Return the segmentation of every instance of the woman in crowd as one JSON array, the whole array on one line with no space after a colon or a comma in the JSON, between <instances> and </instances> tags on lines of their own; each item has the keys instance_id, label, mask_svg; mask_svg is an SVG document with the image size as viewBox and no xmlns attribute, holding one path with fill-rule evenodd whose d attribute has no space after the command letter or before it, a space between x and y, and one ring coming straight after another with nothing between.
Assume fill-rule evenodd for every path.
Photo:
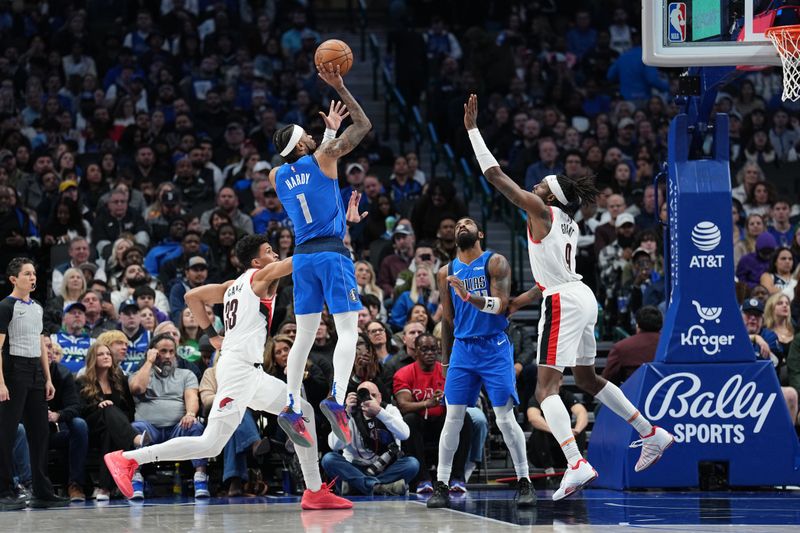
<instances>
[{"instance_id":1,"label":"woman in crowd","mask_svg":"<svg viewBox=\"0 0 800 533\"><path fill-rule=\"evenodd\" d=\"M162 200L167 192L174 192L176 188L172 182L166 181L157 186L154 196L154 200L148 207L146 211L145 220L149 222L162 216L163 205L162 204Z\"/></svg>"},{"instance_id":2,"label":"woman in crowd","mask_svg":"<svg viewBox=\"0 0 800 533\"><path fill-rule=\"evenodd\" d=\"M295 242L295 236L291 229L283 227L277 232L276 245L273 247L281 260L285 259L292 256L294 252Z\"/></svg>"},{"instance_id":3,"label":"woman in crowd","mask_svg":"<svg viewBox=\"0 0 800 533\"><path fill-rule=\"evenodd\" d=\"M785 291L790 294L794 294L794 286L797 282L792 275L794 271L794 258L790 248L786 247L780 247L773 253L768 271L762 274L759 282L768 290L770 295Z\"/></svg>"},{"instance_id":4,"label":"woman in crowd","mask_svg":"<svg viewBox=\"0 0 800 533\"><path fill-rule=\"evenodd\" d=\"M63 244L68 243L71 239L80 236L89 239L91 234L91 226L81 215L80 208L76 202L70 198L62 197L58 202L47 226L43 232L44 245Z\"/></svg>"},{"instance_id":5,"label":"woman in crowd","mask_svg":"<svg viewBox=\"0 0 800 533\"><path fill-rule=\"evenodd\" d=\"M770 295L764 308L764 326L776 333L782 348L783 358L789 351L789 347L794 337L795 331L790 314L790 298L785 294L781 292Z\"/></svg>"},{"instance_id":6,"label":"woman in crowd","mask_svg":"<svg viewBox=\"0 0 800 533\"><path fill-rule=\"evenodd\" d=\"M105 269L110 290L118 290L125 269L123 261L123 257L126 251L134 246L134 241L128 234L120 237L112 244L110 256L105 262Z\"/></svg>"},{"instance_id":7,"label":"woman in crowd","mask_svg":"<svg viewBox=\"0 0 800 533\"><path fill-rule=\"evenodd\" d=\"M359 295L372 295L378 298L381 304L381 314L385 314L383 303L383 291L377 285L375 272L371 264L368 261L360 260L355 263L355 274Z\"/></svg>"},{"instance_id":8,"label":"woman in crowd","mask_svg":"<svg viewBox=\"0 0 800 533\"><path fill-rule=\"evenodd\" d=\"M178 345L178 355L182 358L190 362L195 363L200 359L199 343L199 339L202 333L196 320L192 313L191 309L187 306L181 313L179 322L180 342Z\"/></svg>"},{"instance_id":9,"label":"woman in crowd","mask_svg":"<svg viewBox=\"0 0 800 533\"><path fill-rule=\"evenodd\" d=\"M406 321L409 311L413 305L419 303L425 305L436 321L438 312L439 303L439 293L436 287L435 279L431 270L425 266L419 266L416 271L413 278L411 289L402 293L396 300L392 308L391 313L390 323L395 331L402 329Z\"/></svg>"},{"instance_id":10,"label":"woman in crowd","mask_svg":"<svg viewBox=\"0 0 800 533\"><path fill-rule=\"evenodd\" d=\"M381 364L385 364L391 357L395 351L391 342L391 337L387 328L382 322L374 320L366 324L365 330L367 339L376 358Z\"/></svg>"},{"instance_id":11,"label":"woman in crowd","mask_svg":"<svg viewBox=\"0 0 800 533\"><path fill-rule=\"evenodd\" d=\"M763 129L759 129L754 132L743 153L746 161L758 163L760 165L768 165L775 162L777 158L776 153L770 141L767 131Z\"/></svg>"},{"instance_id":12,"label":"woman in crowd","mask_svg":"<svg viewBox=\"0 0 800 533\"><path fill-rule=\"evenodd\" d=\"M86 279L82 271L77 268L70 268L65 271L60 294L48 299L43 318L45 331L52 333L57 332L61 327L63 310L66 305L73 303L78 302L87 289L87 284Z\"/></svg>"},{"instance_id":13,"label":"woman in crowd","mask_svg":"<svg viewBox=\"0 0 800 533\"><path fill-rule=\"evenodd\" d=\"M373 201L370 205L368 211L371 215L366 218L366 226L362 235L362 241L365 248L369 247L369 244L381 238L388 230L386 222L387 218L392 217L396 220L399 216L397 210L388 194L380 193Z\"/></svg>"},{"instance_id":14,"label":"woman in crowd","mask_svg":"<svg viewBox=\"0 0 800 533\"><path fill-rule=\"evenodd\" d=\"M360 384L367 381L374 382L380 391L382 396L386 398L391 398L391 388L384 383L381 377L381 365L369 339L362 334L359 334L356 347L356 355L352 374L348 385L347 392L355 392Z\"/></svg>"},{"instance_id":15,"label":"woman in crowd","mask_svg":"<svg viewBox=\"0 0 800 533\"><path fill-rule=\"evenodd\" d=\"M139 315L141 322L141 326L152 334L155 329L157 322L156 317L154 311L148 307L144 307L139 310Z\"/></svg>"},{"instance_id":16,"label":"woman in crowd","mask_svg":"<svg viewBox=\"0 0 800 533\"><path fill-rule=\"evenodd\" d=\"M409 310L406 322L420 322L425 328L425 332L431 332L435 326L435 322L427 305L417 303Z\"/></svg>"},{"instance_id":17,"label":"woman in crowd","mask_svg":"<svg viewBox=\"0 0 800 533\"><path fill-rule=\"evenodd\" d=\"M745 255L755 252L755 246L757 237L766 230L766 225L763 217L758 214L747 215L745 226L745 237L734 246L734 267L738 264L740 259Z\"/></svg>"},{"instance_id":18,"label":"woman in crowd","mask_svg":"<svg viewBox=\"0 0 800 533\"><path fill-rule=\"evenodd\" d=\"M771 207L774 203L776 199L774 187L768 182L762 182L756 184L752 189L744 206L745 211L748 215L753 214L761 214L766 220L770 215Z\"/></svg>"},{"instance_id":19,"label":"woman in crowd","mask_svg":"<svg viewBox=\"0 0 800 533\"><path fill-rule=\"evenodd\" d=\"M733 188L732 193L733 198L744 204L751 193L753 188L757 183L765 181L765 176L760 166L754 162L746 162L736 174L737 187Z\"/></svg>"},{"instance_id":20,"label":"woman in crowd","mask_svg":"<svg viewBox=\"0 0 800 533\"><path fill-rule=\"evenodd\" d=\"M86 360L85 373L78 381L81 417L86 420L90 434L90 442L99 448L101 457L110 452L118 449L129 450L144 445L145 435L137 435L130 423L134 420L134 402L128 387L128 381L113 358L109 347L104 344L95 343L88 350ZM108 501L111 492L116 486L104 463L101 459L99 466L100 471L99 486L95 496L98 501Z\"/></svg>"}]
</instances>

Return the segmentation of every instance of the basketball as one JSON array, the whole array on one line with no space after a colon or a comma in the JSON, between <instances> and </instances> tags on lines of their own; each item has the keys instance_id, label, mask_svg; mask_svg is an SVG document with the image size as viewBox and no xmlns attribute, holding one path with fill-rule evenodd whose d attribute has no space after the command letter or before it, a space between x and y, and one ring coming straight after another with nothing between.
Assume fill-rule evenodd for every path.
<instances>
[{"instance_id":1,"label":"basketball","mask_svg":"<svg viewBox=\"0 0 800 533\"><path fill-rule=\"evenodd\" d=\"M331 39L322 43L316 50L314 60L315 64L318 65L329 63L340 66L340 75L345 76L352 66L353 62L353 54L348 44L340 40L335 39Z\"/></svg>"}]
</instances>

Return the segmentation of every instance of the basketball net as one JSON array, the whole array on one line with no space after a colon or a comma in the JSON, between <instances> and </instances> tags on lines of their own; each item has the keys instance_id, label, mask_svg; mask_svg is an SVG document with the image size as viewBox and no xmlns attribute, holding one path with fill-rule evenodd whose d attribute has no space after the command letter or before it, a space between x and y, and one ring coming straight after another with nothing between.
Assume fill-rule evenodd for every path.
<instances>
[{"instance_id":1,"label":"basketball net","mask_svg":"<svg viewBox=\"0 0 800 533\"><path fill-rule=\"evenodd\" d=\"M771 40L781 58L783 70L783 87L782 100L798 101L800 98L800 25L793 25L789 26L770 27L765 31L765 35Z\"/></svg>"}]
</instances>

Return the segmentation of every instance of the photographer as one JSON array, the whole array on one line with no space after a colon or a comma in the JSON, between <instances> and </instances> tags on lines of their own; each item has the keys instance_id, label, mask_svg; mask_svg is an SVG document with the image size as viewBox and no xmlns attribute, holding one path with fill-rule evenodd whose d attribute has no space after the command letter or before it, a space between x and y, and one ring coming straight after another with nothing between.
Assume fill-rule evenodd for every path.
<instances>
[{"instance_id":1,"label":"photographer","mask_svg":"<svg viewBox=\"0 0 800 533\"><path fill-rule=\"evenodd\" d=\"M350 491L369 495L378 494L405 495L409 483L418 474L419 464L416 458L403 456L400 450L400 442L408 438L411 431L394 405L382 403L382 396L375 384L371 382L362 382L356 391L347 395L345 403L350 419L350 430L353 437L352 443L347 445L331 433L329 437L329 445L333 451L324 455L321 464L329 477L337 477L349 487Z\"/></svg>"}]
</instances>

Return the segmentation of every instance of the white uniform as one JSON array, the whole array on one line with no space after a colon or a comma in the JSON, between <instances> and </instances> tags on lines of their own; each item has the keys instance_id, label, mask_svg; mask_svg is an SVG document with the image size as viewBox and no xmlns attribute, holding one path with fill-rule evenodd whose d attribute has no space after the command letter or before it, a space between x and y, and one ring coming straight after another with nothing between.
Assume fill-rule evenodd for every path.
<instances>
[{"instance_id":1,"label":"white uniform","mask_svg":"<svg viewBox=\"0 0 800 533\"><path fill-rule=\"evenodd\" d=\"M551 230L541 241L534 240L528 227L528 250L533 276L544 297L544 301L538 327L538 364L561 368L577 366L593 365L596 354L594 331L597 318L597 301L590 288L581 281L582 277L575 272L575 262L579 232L576 222L558 207L549 207L551 218Z\"/></svg>"},{"instance_id":2,"label":"white uniform","mask_svg":"<svg viewBox=\"0 0 800 533\"><path fill-rule=\"evenodd\" d=\"M284 404L285 384L276 378L267 374L259 367L254 365L263 363L263 354L267 334L268 316L263 313L270 312L262 306L262 300L253 292L251 281L257 269L249 269L237 278L225 292L223 317L226 330L221 349L216 365L217 392L208 418L238 415L226 420L238 426L247 408L275 413L279 412Z\"/></svg>"}]
</instances>

